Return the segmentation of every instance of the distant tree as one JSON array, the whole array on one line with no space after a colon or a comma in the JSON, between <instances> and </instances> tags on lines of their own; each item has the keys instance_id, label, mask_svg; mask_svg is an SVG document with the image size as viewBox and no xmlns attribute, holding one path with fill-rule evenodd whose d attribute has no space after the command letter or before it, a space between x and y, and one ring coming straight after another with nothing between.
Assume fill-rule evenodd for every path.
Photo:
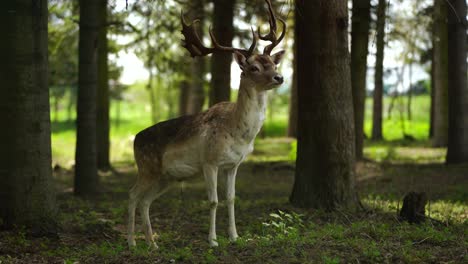
<instances>
[{"instance_id":1,"label":"distant tree","mask_svg":"<svg viewBox=\"0 0 468 264\"><path fill-rule=\"evenodd\" d=\"M468 94L467 71L467 22L466 18L467 14L467 4L465 0L447 0L453 6L448 17L448 65L449 109L449 123L448 146L446 162L450 164L460 163L464 163L468 162Z\"/></svg>"},{"instance_id":2,"label":"distant tree","mask_svg":"<svg viewBox=\"0 0 468 264\"><path fill-rule=\"evenodd\" d=\"M297 0L296 5L296 16L295 33L297 41L297 54L298 116L298 136L296 170L294 186L290 199L293 204L303 207L323 208L327 210L331 210L341 207L354 206L356 202L356 196L354 192L354 165L355 145L352 95L349 62L350 58L348 50L348 16L346 0L318 0L314 1L304 0Z\"/></svg>"},{"instance_id":3,"label":"distant tree","mask_svg":"<svg viewBox=\"0 0 468 264\"><path fill-rule=\"evenodd\" d=\"M110 129L109 110L110 104L109 83L108 70L109 72L108 59L108 41L107 39L108 23L107 19L108 15L107 0L98 0L99 4L99 18L98 55L97 62L98 66L97 99L97 121L96 125L97 130L96 134L97 142L97 165L99 170L109 170L111 166L109 154L110 148Z\"/></svg>"},{"instance_id":4,"label":"distant tree","mask_svg":"<svg viewBox=\"0 0 468 264\"><path fill-rule=\"evenodd\" d=\"M179 114L180 116L187 115L188 95L190 87L190 83L186 80L181 80L179 83Z\"/></svg>"},{"instance_id":5,"label":"distant tree","mask_svg":"<svg viewBox=\"0 0 468 264\"><path fill-rule=\"evenodd\" d=\"M444 147L447 145L448 135L448 44L447 11L447 7L446 0L434 0L433 23L433 60L432 64L433 70L433 78L434 98L434 112L432 145L435 147Z\"/></svg>"},{"instance_id":6,"label":"distant tree","mask_svg":"<svg viewBox=\"0 0 468 264\"><path fill-rule=\"evenodd\" d=\"M367 64L368 46L370 22L370 0L353 0L352 14L351 57L351 82L353 93L354 116L356 139L356 159L363 159L364 127L364 115L366 91L366 82Z\"/></svg>"},{"instance_id":7,"label":"distant tree","mask_svg":"<svg viewBox=\"0 0 468 264\"><path fill-rule=\"evenodd\" d=\"M4 88L0 97L0 117L2 121L2 129L0 129L0 217L4 227L25 226L48 232L54 231L56 220L55 194L52 182L51 157L50 116L48 81L48 61L47 57L48 47L47 43L48 39L48 16L47 1L14 0L2 3L2 9L0 19L0 31L4 32L0 47L2 62L0 68L0 80Z\"/></svg>"},{"instance_id":8,"label":"distant tree","mask_svg":"<svg viewBox=\"0 0 468 264\"><path fill-rule=\"evenodd\" d=\"M230 101L231 82L231 70L232 54L228 53L214 53L211 58L211 74L210 97L210 106L223 101ZM231 46L234 35L234 29L233 24L235 0L213 0L214 4L213 17L213 31L219 43L226 46Z\"/></svg>"},{"instance_id":9,"label":"distant tree","mask_svg":"<svg viewBox=\"0 0 468 264\"><path fill-rule=\"evenodd\" d=\"M297 79L297 75L296 64L297 63L293 62L294 68L292 83L290 88L291 90L290 94L289 109L288 127L287 134L288 137L297 137L298 115L298 104ZM296 60L295 55L294 56L293 60L295 61ZM296 51L293 52L296 54Z\"/></svg>"},{"instance_id":10,"label":"distant tree","mask_svg":"<svg viewBox=\"0 0 468 264\"><path fill-rule=\"evenodd\" d=\"M68 105L67 110L69 110L68 115L71 119L72 108L75 104L76 98L76 90L78 71L78 26L76 22L78 10L75 3L71 1L55 1L49 3L49 21L48 25L49 31L48 35L49 67L49 89L53 105L52 109L52 113L54 117L53 121L58 123L59 113L63 102L67 97Z\"/></svg>"},{"instance_id":11,"label":"distant tree","mask_svg":"<svg viewBox=\"0 0 468 264\"><path fill-rule=\"evenodd\" d=\"M376 51L375 74L374 79L373 108L373 112L372 133L371 138L374 140L379 140L383 139L382 130L383 91L383 62L384 58L385 36L386 5L386 0L379 0L378 4L377 13L377 37Z\"/></svg>"},{"instance_id":12,"label":"distant tree","mask_svg":"<svg viewBox=\"0 0 468 264\"><path fill-rule=\"evenodd\" d=\"M205 58L201 57L195 57L191 63L191 72L190 79L191 83L189 95L188 108L188 114L194 114L202 111L205 100L204 82L205 82L204 76L206 71L205 68ZM203 36L202 32L205 18L204 4L204 0L194 0L189 2L189 15L190 19L199 19L198 27L200 36Z\"/></svg>"},{"instance_id":13,"label":"distant tree","mask_svg":"<svg viewBox=\"0 0 468 264\"><path fill-rule=\"evenodd\" d=\"M97 190L98 179L97 168L96 135L96 114L98 70L97 60L98 56L100 15L99 10L100 2L93 0L80 0L80 17L79 48L79 68L76 130L77 132L75 164L75 175L74 190L76 195L83 196L94 194Z\"/></svg>"}]
</instances>

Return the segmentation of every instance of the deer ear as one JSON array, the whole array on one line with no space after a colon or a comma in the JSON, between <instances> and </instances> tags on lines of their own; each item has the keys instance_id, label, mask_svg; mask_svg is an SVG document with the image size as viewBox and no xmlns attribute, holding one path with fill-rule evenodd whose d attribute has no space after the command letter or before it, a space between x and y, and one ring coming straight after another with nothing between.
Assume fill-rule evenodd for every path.
<instances>
[{"instance_id":1,"label":"deer ear","mask_svg":"<svg viewBox=\"0 0 468 264\"><path fill-rule=\"evenodd\" d=\"M244 70L244 68L247 62L247 60L245 56L239 52L235 51L234 54L234 58L238 65L240 66L241 70Z\"/></svg>"},{"instance_id":2,"label":"deer ear","mask_svg":"<svg viewBox=\"0 0 468 264\"><path fill-rule=\"evenodd\" d=\"M285 50L282 50L278 52L272 55L271 54L271 58L276 65L278 65L280 63L284 56L285 52Z\"/></svg>"}]
</instances>

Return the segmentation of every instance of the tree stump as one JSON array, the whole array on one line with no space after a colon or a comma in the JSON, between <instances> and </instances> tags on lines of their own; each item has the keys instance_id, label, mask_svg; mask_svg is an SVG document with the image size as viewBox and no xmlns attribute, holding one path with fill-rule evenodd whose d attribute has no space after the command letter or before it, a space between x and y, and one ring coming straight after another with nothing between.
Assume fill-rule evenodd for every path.
<instances>
[{"instance_id":1,"label":"tree stump","mask_svg":"<svg viewBox=\"0 0 468 264\"><path fill-rule=\"evenodd\" d=\"M418 193L414 192L410 192L404 197L402 209L400 210L399 215L401 220L407 221L410 223L414 223L418 224L424 221L426 217L425 216L425 206L427 202L427 197L424 192Z\"/></svg>"}]
</instances>

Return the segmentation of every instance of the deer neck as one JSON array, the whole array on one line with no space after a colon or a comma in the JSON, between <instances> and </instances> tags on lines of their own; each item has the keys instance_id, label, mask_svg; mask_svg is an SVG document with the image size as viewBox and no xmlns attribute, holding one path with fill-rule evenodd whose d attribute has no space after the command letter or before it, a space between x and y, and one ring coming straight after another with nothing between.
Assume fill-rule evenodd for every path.
<instances>
[{"instance_id":1,"label":"deer neck","mask_svg":"<svg viewBox=\"0 0 468 264\"><path fill-rule=\"evenodd\" d=\"M235 137L245 142L250 142L254 140L260 129L262 127L265 116L267 95L265 90L258 91L255 83L245 78L241 77L241 79L236 107L235 108L232 123L232 130Z\"/></svg>"}]
</instances>

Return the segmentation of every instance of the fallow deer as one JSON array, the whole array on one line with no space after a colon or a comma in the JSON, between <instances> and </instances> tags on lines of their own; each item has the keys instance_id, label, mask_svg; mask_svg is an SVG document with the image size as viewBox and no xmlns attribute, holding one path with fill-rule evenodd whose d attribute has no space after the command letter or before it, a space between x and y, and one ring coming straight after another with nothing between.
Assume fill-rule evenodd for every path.
<instances>
[{"instance_id":1,"label":"fallow deer","mask_svg":"<svg viewBox=\"0 0 468 264\"><path fill-rule=\"evenodd\" d=\"M235 224L234 206L235 192L235 180L238 167L245 158L253 149L254 140L264 121L266 105L266 91L283 84L283 78L277 71L277 66L283 58L284 50L270 55L274 47L278 45L285 36L286 26L285 20L278 18L284 26L281 34L277 39L277 19L269 0L264 0L268 3L270 32L263 36L258 28L258 35L252 28L253 42L248 50L222 46L218 43L210 28L210 36L214 47L205 47L195 28L196 20L188 25L181 13L182 33L185 38L184 46L190 53L192 57L203 56L216 52L226 52L233 53L235 59L242 71L237 103L224 102L216 104L203 113L181 117L162 122L145 129L136 135L134 143L134 154L138 170L137 182L129 192L128 221L128 244L135 247L134 232L136 206L139 205L146 242L150 246L158 247L153 239L152 229L149 216L149 208L153 201L163 193L175 182L184 180L199 175L204 175L210 206L210 223L208 241L211 246L217 246L215 221L218 202L217 187L218 174L225 175L227 179L226 193L229 222L229 239L234 242L238 237ZM272 43L264 48L263 54L255 54L258 38Z\"/></svg>"}]
</instances>

